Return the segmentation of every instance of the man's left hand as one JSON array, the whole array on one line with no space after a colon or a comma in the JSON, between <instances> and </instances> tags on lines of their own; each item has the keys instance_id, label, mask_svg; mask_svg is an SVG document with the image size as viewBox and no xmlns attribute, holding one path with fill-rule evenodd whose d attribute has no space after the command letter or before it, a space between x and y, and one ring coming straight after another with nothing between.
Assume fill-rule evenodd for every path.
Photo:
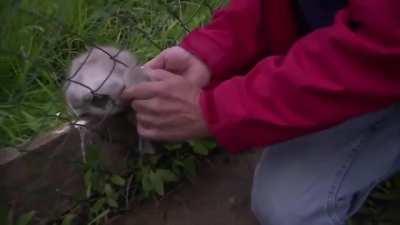
<instances>
[{"instance_id":1,"label":"man's left hand","mask_svg":"<svg viewBox=\"0 0 400 225\"><path fill-rule=\"evenodd\" d=\"M164 70L149 70L148 73L152 81L133 86L126 89L122 94L122 98L130 102L131 107L136 111L137 126L138 132L143 137L154 140L173 141L177 141L195 138L200 138L209 136L209 132L205 121L203 118L199 103L199 99L201 91L199 87L183 77Z\"/></svg>"}]
</instances>

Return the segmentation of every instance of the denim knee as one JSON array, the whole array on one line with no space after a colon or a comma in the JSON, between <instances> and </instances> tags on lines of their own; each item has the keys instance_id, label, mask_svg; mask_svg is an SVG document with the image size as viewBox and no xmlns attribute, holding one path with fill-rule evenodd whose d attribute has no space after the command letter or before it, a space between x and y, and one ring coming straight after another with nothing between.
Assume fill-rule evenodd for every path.
<instances>
[{"instance_id":1,"label":"denim knee","mask_svg":"<svg viewBox=\"0 0 400 225\"><path fill-rule=\"evenodd\" d=\"M318 183L317 176L313 182L307 183L301 181L302 177L295 174L291 177L286 171L274 170L273 164L271 167L260 164L257 170L263 170L262 172L258 171L253 182L252 195L252 209L254 213L261 225L312 225L316 224L331 225L342 225L340 224L331 224L329 218L326 208L328 200L328 189L325 182ZM266 159L268 152L264 154L262 161ZM310 224L311 220L315 223Z\"/></svg>"},{"instance_id":2,"label":"denim knee","mask_svg":"<svg viewBox=\"0 0 400 225\"><path fill-rule=\"evenodd\" d=\"M347 218L353 214L361 205L372 188L399 168L400 148L400 107L394 107L384 111L367 115L347 122L334 128L273 146L265 151L256 169L253 185L252 196L252 209L262 225L340 225L345 224Z\"/></svg>"}]
</instances>

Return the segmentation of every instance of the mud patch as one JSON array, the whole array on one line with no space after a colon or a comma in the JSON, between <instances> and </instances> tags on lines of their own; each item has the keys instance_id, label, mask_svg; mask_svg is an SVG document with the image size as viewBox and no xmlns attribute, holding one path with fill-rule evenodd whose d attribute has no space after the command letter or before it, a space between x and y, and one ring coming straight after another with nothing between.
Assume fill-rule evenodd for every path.
<instances>
[{"instance_id":1,"label":"mud patch","mask_svg":"<svg viewBox=\"0 0 400 225\"><path fill-rule=\"evenodd\" d=\"M204 164L200 170L199 175L190 182L186 182L175 191L158 202L147 203L139 206L134 206L132 211L113 220L109 225L258 225L250 209L250 197L253 172L257 161L259 157L259 153L254 153L235 156L228 156L225 154L220 154Z\"/></svg>"},{"instance_id":2,"label":"mud patch","mask_svg":"<svg viewBox=\"0 0 400 225\"><path fill-rule=\"evenodd\" d=\"M250 197L253 172L260 153L253 153L234 156L230 156L226 153L220 152L202 162L197 176L191 180L183 182L160 200L154 201L148 201L144 204L132 203L131 210L110 220L108 225L198 225L202 224L217 225L258 225L250 209ZM50 136L41 136L28 145L20 147L17 151L10 149L0 156L0 201L10 206L17 215L34 210L36 222L33 224L45 224L63 215L76 205L77 200L82 199L85 192L83 177L84 171L82 163L81 141L78 130L71 127ZM132 126L123 119L114 119L109 121L105 121L102 127L97 128L89 139L98 145L100 153L100 160L107 170L116 174L122 174L126 169L126 164L119 162L125 162L132 149L137 143L136 133Z\"/></svg>"}]
</instances>

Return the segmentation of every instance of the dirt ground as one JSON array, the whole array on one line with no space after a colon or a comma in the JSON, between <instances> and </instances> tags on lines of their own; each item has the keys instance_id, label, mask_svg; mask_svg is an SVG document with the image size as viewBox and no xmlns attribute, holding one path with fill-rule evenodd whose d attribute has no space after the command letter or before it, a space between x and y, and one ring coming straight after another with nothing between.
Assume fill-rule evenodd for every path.
<instances>
[{"instance_id":1,"label":"dirt ground","mask_svg":"<svg viewBox=\"0 0 400 225\"><path fill-rule=\"evenodd\" d=\"M109 225L258 225L250 209L250 193L253 173L259 154L254 153L235 156L220 155L214 158L209 162L200 170L200 174L190 182L185 183L178 189L157 203L147 203L138 207L130 212L113 220Z\"/></svg>"},{"instance_id":2,"label":"dirt ground","mask_svg":"<svg viewBox=\"0 0 400 225\"><path fill-rule=\"evenodd\" d=\"M132 206L132 210L114 218L110 221L109 225L258 225L250 209L250 194L254 169L260 155L259 153L250 153L233 156L223 153L218 153L202 163L198 173L192 180L183 183L160 200L156 201L149 201L140 205ZM16 212L27 212L33 210L37 211L38 221L44 221L48 218L54 218L67 209L73 204L71 197L83 192L82 169L76 162L81 161L80 138L76 130L72 130L50 141L44 136L44 145L41 141L32 145L35 150L29 151L24 155L0 166L0 194L0 198L12 204ZM109 141L99 141L102 162L104 162L107 169L116 173L124 170L124 165L114 163L123 161L126 157L127 151L126 145L117 143L129 143L122 137L129 136L131 142L134 135L125 130L116 120L110 125L118 127L115 132L108 132L114 136L106 135L113 143ZM92 137L96 140L100 137Z\"/></svg>"}]
</instances>

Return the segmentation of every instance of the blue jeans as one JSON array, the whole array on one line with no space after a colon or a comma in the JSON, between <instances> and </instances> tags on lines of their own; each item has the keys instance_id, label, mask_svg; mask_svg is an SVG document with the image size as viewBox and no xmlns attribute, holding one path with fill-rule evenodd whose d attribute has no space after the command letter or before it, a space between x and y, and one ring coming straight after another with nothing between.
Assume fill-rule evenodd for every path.
<instances>
[{"instance_id":1,"label":"blue jeans","mask_svg":"<svg viewBox=\"0 0 400 225\"><path fill-rule=\"evenodd\" d=\"M341 225L346 224L346 220L358 210L367 197L370 191L379 183L400 169L400 105L395 105L385 110L365 115L345 122L336 127L269 147L264 152L255 173L252 194L252 208L261 225Z\"/></svg>"}]
</instances>

